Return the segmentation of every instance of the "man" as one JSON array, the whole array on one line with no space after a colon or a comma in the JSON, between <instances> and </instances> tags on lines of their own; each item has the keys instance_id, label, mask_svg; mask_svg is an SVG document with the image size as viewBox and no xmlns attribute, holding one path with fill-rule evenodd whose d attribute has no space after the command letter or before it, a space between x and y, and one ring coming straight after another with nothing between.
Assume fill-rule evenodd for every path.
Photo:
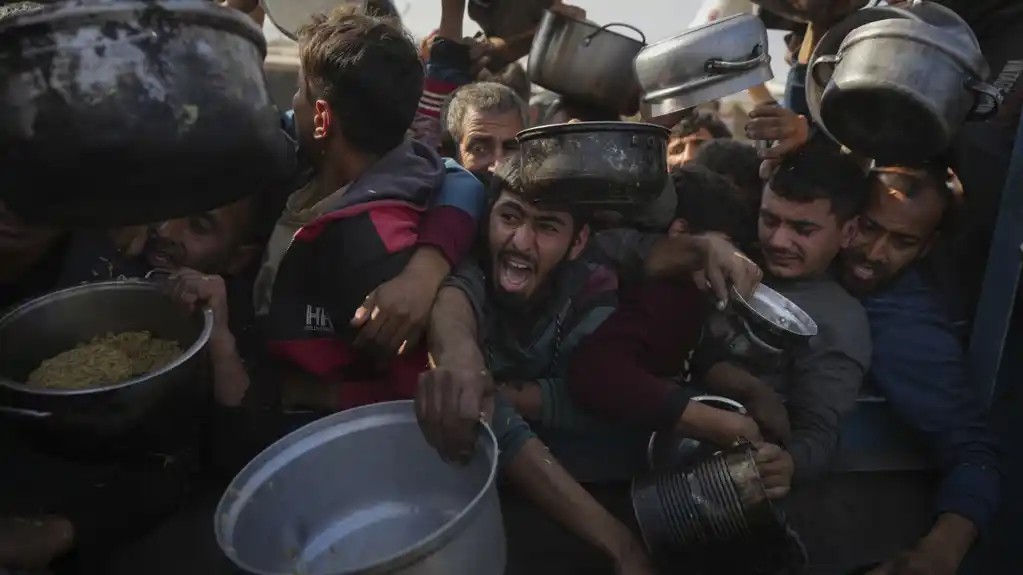
<instances>
[{"instance_id":1,"label":"man","mask_svg":"<svg viewBox=\"0 0 1023 575\"><path fill-rule=\"evenodd\" d=\"M318 17L299 33L300 85L293 101L299 146L315 164L313 176L291 195L269 243L266 257L256 281L255 306L266 327L270 349L284 371L284 405L328 412L373 402L413 397L416 375L425 365L425 353L413 353L416 342L405 317L390 317L377 311L381 300L416 300L408 314L425 316L445 274L467 253L475 233L475 221L483 202L482 187L468 172L443 162L432 149L405 137L422 92L423 70L413 42L392 21L374 18L346 5L327 17ZM366 338L380 343L385 357L405 351L382 368L374 354L351 347ZM453 196L421 217L428 203L449 183L457 183ZM360 58L338 58L337 54L356 50ZM358 92L346 88L358 84Z\"/></svg>"},{"instance_id":2,"label":"man","mask_svg":"<svg viewBox=\"0 0 1023 575\"><path fill-rule=\"evenodd\" d=\"M732 135L729 129L719 119L707 112L698 112L684 119L672 128L668 144L668 162L670 167L679 166L692 160L703 143L717 139L730 139Z\"/></svg>"},{"instance_id":3,"label":"man","mask_svg":"<svg viewBox=\"0 0 1023 575\"><path fill-rule=\"evenodd\" d=\"M861 300L870 322L873 350L870 380L898 415L922 435L944 474L937 501L937 522L916 546L874 571L878 575L921 573L929 575L954 575L978 535L986 529L997 509L1000 483L998 450L983 403L969 381L963 349L941 298L928 274L927 257L947 225L954 200L947 173L939 168L920 170L881 168L876 170L867 208L861 216L858 234L841 256L843 285Z\"/></svg>"},{"instance_id":4,"label":"man","mask_svg":"<svg viewBox=\"0 0 1023 575\"><path fill-rule=\"evenodd\" d=\"M573 347L613 310L615 277L604 267L590 265L580 259L589 231L574 208L530 205L519 196L517 162L513 159L500 165L495 176L495 196L488 227L488 249L481 270L464 270L442 292L433 314L431 337L440 368L445 369L442 354L459 369L427 373L417 397L421 423L429 440L444 453L472 450L464 423L487 392L490 374L498 383L497 406L511 415L494 414L493 422L500 436L510 478L536 506L591 544L601 541L597 524L581 521L584 510L566 508L564 499L547 490L531 487L537 479L517 471L547 451L516 411L533 426L568 472L620 518L632 516L625 498L628 478L642 462L644 437L604 422L574 405L565 388L563 375ZM530 511L531 505L517 501L513 494L505 493L507 524L514 550L522 545L521 532L534 532L541 548L510 553L513 561L523 561L522 570L528 569L530 558L538 565L567 561L581 573L600 569L600 565L585 561L586 551L563 539ZM708 267L740 281L749 281L749 271L716 242L694 240L688 246L691 268ZM485 358L480 352L452 354L446 349L465 349L477 344L467 337L482 335ZM484 369L487 361L491 369L486 378L466 376ZM463 398L459 405L446 404L456 398L455 393ZM461 327L445 325L457 316ZM519 450L510 436L526 447ZM460 333L461 343L450 343Z\"/></svg>"},{"instance_id":5,"label":"man","mask_svg":"<svg viewBox=\"0 0 1023 575\"><path fill-rule=\"evenodd\" d=\"M515 152L519 148L515 135L525 128L528 117L527 104L509 87L493 82L472 83L458 88L444 107L441 121L445 131L443 139L452 148L450 156L456 159L462 167L474 173L484 173L490 170L508 154Z\"/></svg>"}]
</instances>

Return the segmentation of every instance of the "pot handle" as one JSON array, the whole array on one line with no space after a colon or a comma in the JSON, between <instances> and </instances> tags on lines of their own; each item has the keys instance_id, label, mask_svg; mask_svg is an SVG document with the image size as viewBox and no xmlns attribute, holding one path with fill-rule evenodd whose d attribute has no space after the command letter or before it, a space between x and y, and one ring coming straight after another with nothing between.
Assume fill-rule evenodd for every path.
<instances>
[{"instance_id":1,"label":"pot handle","mask_svg":"<svg viewBox=\"0 0 1023 575\"><path fill-rule=\"evenodd\" d=\"M600 27L596 30L588 35L583 40L583 46L589 46L596 36L612 27L622 27L627 28L639 34L640 38L640 42L644 45L647 44L645 35L641 30L631 25L623 23L610 23Z\"/></svg>"},{"instance_id":2,"label":"pot handle","mask_svg":"<svg viewBox=\"0 0 1023 575\"><path fill-rule=\"evenodd\" d=\"M966 89L974 93L977 100L967 118L971 121L983 121L992 117L997 114L1003 99L1001 92L994 86L971 77L964 80L964 85ZM982 99L987 99L989 104L988 108L982 111L978 111L983 102Z\"/></svg>"},{"instance_id":3,"label":"pot handle","mask_svg":"<svg viewBox=\"0 0 1023 575\"><path fill-rule=\"evenodd\" d=\"M841 61L841 55L822 55L813 60L810 64L808 72L812 79L820 85L823 86L827 84L836 67ZM824 68L828 68L828 80L824 80L821 76L824 71Z\"/></svg>"},{"instance_id":4,"label":"pot handle","mask_svg":"<svg viewBox=\"0 0 1023 575\"><path fill-rule=\"evenodd\" d=\"M728 61L716 59L711 59L707 60L704 66L706 73L717 74L740 72L752 70L768 62L769 60L769 55L759 44L754 51L756 55L749 59L741 61Z\"/></svg>"},{"instance_id":5,"label":"pot handle","mask_svg":"<svg viewBox=\"0 0 1023 575\"><path fill-rule=\"evenodd\" d=\"M52 412L45 412L27 409L9 407L5 406L0 406L0 413L11 415L19 418L44 419L48 418L52 416Z\"/></svg>"}]
</instances>

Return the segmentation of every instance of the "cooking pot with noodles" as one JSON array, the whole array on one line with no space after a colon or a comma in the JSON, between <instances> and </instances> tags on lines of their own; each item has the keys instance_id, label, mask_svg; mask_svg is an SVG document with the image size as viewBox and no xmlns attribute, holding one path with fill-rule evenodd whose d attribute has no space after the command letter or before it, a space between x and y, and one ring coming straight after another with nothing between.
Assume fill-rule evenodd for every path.
<instances>
[{"instance_id":1,"label":"cooking pot with noodles","mask_svg":"<svg viewBox=\"0 0 1023 575\"><path fill-rule=\"evenodd\" d=\"M22 304L0 317L0 417L39 430L77 439L102 439L116 437L134 429L165 402L200 389L205 368L205 349L213 324L212 311L206 310L189 315L154 283L128 280L86 284L53 292Z\"/></svg>"}]
</instances>

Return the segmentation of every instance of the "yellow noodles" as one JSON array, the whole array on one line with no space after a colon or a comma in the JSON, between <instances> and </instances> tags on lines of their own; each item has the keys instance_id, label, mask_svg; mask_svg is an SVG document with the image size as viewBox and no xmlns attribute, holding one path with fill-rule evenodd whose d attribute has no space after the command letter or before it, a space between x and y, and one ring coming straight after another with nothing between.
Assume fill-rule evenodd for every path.
<instances>
[{"instance_id":1,"label":"yellow noodles","mask_svg":"<svg viewBox=\"0 0 1023 575\"><path fill-rule=\"evenodd\" d=\"M153 338L148 331L99 335L90 342L81 344L44 361L29 375L27 385L40 388L61 389L83 389L116 383L156 370L170 363L183 353L177 342Z\"/></svg>"}]
</instances>

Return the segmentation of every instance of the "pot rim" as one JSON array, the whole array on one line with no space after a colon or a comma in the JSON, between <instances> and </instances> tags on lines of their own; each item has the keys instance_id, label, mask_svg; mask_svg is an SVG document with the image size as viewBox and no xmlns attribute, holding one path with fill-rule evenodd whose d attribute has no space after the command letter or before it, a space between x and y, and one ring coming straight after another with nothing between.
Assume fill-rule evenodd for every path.
<instances>
[{"instance_id":1,"label":"pot rim","mask_svg":"<svg viewBox=\"0 0 1023 575\"><path fill-rule=\"evenodd\" d=\"M607 33L624 40L634 43L641 49L649 45L644 41L639 40L611 30L611 27L619 25L632 26L623 22L611 22L603 25L599 25L590 21L578 19L564 14L545 9L543 19L549 18L553 21L560 19L564 21L590 30L589 34L595 39L600 34ZM542 28L543 20L540 25Z\"/></svg>"},{"instance_id":2,"label":"pot rim","mask_svg":"<svg viewBox=\"0 0 1023 575\"><path fill-rule=\"evenodd\" d=\"M570 134L585 134L599 132L619 133L626 134L647 133L651 135L663 136L666 140L670 134L670 129L655 124L640 122L616 121L600 121L598 122L573 122L536 126L520 131L515 137L520 143L530 140Z\"/></svg>"},{"instance_id":3,"label":"pot rim","mask_svg":"<svg viewBox=\"0 0 1023 575\"><path fill-rule=\"evenodd\" d=\"M980 50L972 46L967 48L955 37L930 24L920 20L896 18L891 18L865 24L850 32L842 41L837 55L841 59L849 51L870 40L886 39L897 40L925 46L942 54L966 73L982 81L988 76L989 67ZM927 32L950 38L936 38ZM974 53L969 53L969 48L973 48Z\"/></svg>"},{"instance_id":4,"label":"pot rim","mask_svg":"<svg viewBox=\"0 0 1023 575\"><path fill-rule=\"evenodd\" d=\"M133 0L109 0L101 4L91 4L78 0L65 5L45 5L41 10L23 14L17 14L0 24L0 35L15 34L20 29L41 25L54 27L99 26L103 22L96 22L97 17L159 10L163 18L202 25L241 35L255 43L265 59L267 52L266 38L251 18L237 10L223 7L211 2L200 0L188 2L161 0L149 1L142 5ZM60 45L57 49L66 50L70 48Z\"/></svg>"},{"instance_id":5,"label":"pot rim","mask_svg":"<svg viewBox=\"0 0 1023 575\"><path fill-rule=\"evenodd\" d=\"M788 335L806 339L816 336L819 329L814 319L806 311L779 292L762 283L756 287L755 295L759 291L770 297L779 299L782 303L787 305L788 310L797 316L801 326L805 326L805 330L797 331L791 328L773 322L750 304L734 287L730 291L731 299L737 301L746 314L756 321L766 323L772 328Z\"/></svg>"},{"instance_id":6,"label":"pot rim","mask_svg":"<svg viewBox=\"0 0 1023 575\"><path fill-rule=\"evenodd\" d=\"M231 541L225 541L225 524L231 527L230 534L234 533L235 517L228 510L240 508L237 503L251 497L254 490L251 484L261 485L270 475L264 470L288 448L327 430L337 430L342 427L354 424L362 417L382 417L394 422L417 424L412 400L399 400L362 406L335 413L308 424L274 442L248 462L229 484L217 505L213 518L214 533L220 550L237 566L254 575L286 575L290 573L260 570L246 564L238 558ZM482 488L462 510L430 535L397 552L368 565L360 566L356 569L338 572L332 575L349 575L359 573L391 573L422 558L439 549L465 527L464 520L479 508L483 500L495 486L498 466L499 449L496 437L489 424L481 420L480 427L483 431L477 434L489 439L492 452L488 477ZM236 486L241 478L241 488ZM290 463L294 458L282 462Z\"/></svg>"},{"instance_id":7,"label":"pot rim","mask_svg":"<svg viewBox=\"0 0 1023 575\"><path fill-rule=\"evenodd\" d=\"M160 368L118 383L80 389L44 389L32 387L0 375L0 386L21 393L40 396L79 396L96 394L117 390L145 382L174 370L192 359L208 342L212 332L214 319L212 310L207 307L202 310L203 326L199 336L178 358ZM15 307L0 317L0 330L24 315L46 305L55 300L95 291L146 291L162 293L157 285L141 280L112 280L107 281L87 283L51 292L25 302Z\"/></svg>"}]
</instances>

